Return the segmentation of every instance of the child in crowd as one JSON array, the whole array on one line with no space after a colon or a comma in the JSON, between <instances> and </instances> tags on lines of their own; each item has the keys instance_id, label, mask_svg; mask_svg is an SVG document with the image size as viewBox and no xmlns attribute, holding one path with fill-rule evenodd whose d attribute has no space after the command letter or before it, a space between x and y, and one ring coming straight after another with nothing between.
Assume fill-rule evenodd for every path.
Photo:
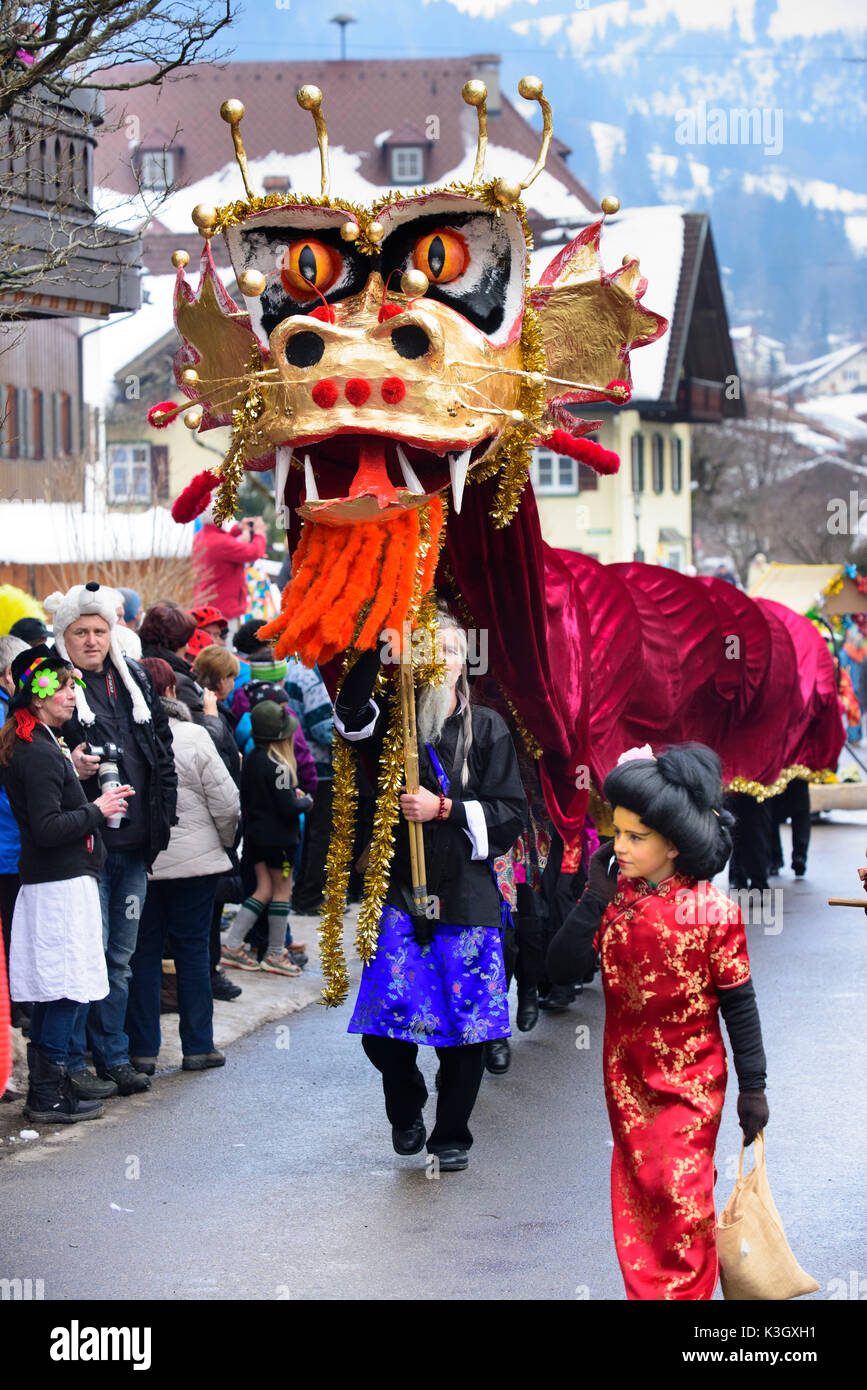
<instances>
[{"instance_id":1,"label":"child in crowd","mask_svg":"<svg viewBox=\"0 0 867 1390\"><path fill-rule=\"evenodd\" d=\"M725 1096L727 1063L718 1014L726 1020L739 1087L738 1116L748 1145L767 1124L765 1058L740 909L707 881L724 867L731 852L733 816L723 808L720 761L709 748L695 744L672 747L654 757L649 746L626 753L604 782L604 793L613 810L615 873L610 840L592 855L587 889L548 948L547 972L556 984L584 978L599 953L606 1009L603 1059L605 1091L614 1142L611 1189L615 1242L629 1300L706 1300L712 1297L718 1278L713 1191L715 1145Z\"/></svg>"},{"instance_id":2,"label":"child in crowd","mask_svg":"<svg viewBox=\"0 0 867 1390\"><path fill-rule=\"evenodd\" d=\"M244 759L241 781L241 802L246 850L254 864L256 879L255 893L245 900L234 919L222 947L222 964L246 971L261 968L244 946L244 939L264 909L268 907L269 946L260 966L264 971L293 977L301 973L285 943L292 883L292 865L299 842L299 816L312 806L312 797L299 788L295 746L298 719L291 711L272 700L256 704L250 719L255 748Z\"/></svg>"}]
</instances>

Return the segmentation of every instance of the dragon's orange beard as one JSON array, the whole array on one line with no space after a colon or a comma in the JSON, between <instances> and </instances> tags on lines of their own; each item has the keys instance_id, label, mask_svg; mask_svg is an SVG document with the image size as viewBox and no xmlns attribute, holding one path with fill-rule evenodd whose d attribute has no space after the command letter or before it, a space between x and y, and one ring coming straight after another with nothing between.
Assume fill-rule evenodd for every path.
<instances>
[{"instance_id":1,"label":"dragon's orange beard","mask_svg":"<svg viewBox=\"0 0 867 1390\"><path fill-rule=\"evenodd\" d=\"M418 508L392 514L379 521L339 526L307 521L293 559L294 575L283 591L281 614L258 631L265 640L277 639L273 653L278 659L296 652L306 666L323 663L352 646L362 651L374 647L383 628L401 630L415 592L421 596L431 587L438 556L438 543L443 521L443 502L436 496L429 503L430 544L423 560L420 587L415 590L422 533Z\"/></svg>"}]
</instances>

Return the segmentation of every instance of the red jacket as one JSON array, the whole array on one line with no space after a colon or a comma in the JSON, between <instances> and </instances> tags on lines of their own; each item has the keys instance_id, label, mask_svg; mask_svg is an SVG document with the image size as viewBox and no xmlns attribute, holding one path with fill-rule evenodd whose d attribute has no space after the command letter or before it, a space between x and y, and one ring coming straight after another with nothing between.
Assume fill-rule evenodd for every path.
<instances>
[{"instance_id":1,"label":"red jacket","mask_svg":"<svg viewBox=\"0 0 867 1390\"><path fill-rule=\"evenodd\" d=\"M268 548L265 534L254 534L250 543L239 541L240 527L236 525L228 534L213 524L205 524L193 538L192 557L194 577L194 603L208 603L218 607L227 619L240 617L247 611L247 596L245 578L245 566L263 556Z\"/></svg>"}]
</instances>

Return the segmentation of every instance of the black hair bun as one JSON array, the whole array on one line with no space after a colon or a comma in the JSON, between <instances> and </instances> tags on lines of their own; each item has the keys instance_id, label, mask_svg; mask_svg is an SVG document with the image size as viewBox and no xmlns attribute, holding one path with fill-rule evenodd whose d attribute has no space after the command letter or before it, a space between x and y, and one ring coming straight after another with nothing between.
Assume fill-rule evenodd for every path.
<instances>
[{"instance_id":1,"label":"black hair bun","mask_svg":"<svg viewBox=\"0 0 867 1390\"><path fill-rule=\"evenodd\" d=\"M694 805L701 810L720 809L722 801L722 782L721 763L715 752L705 745L697 743L689 743L671 747L657 755L657 763L660 772L668 783L684 788Z\"/></svg>"}]
</instances>

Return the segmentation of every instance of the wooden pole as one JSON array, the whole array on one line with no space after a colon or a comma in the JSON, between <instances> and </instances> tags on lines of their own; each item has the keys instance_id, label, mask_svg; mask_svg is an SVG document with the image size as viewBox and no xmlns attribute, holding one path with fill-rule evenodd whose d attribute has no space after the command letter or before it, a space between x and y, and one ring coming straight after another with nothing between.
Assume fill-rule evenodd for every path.
<instances>
[{"instance_id":1,"label":"wooden pole","mask_svg":"<svg viewBox=\"0 0 867 1390\"><path fill-rule=\"evenodd\" d=\"M409 624L405 622L401 647L400 672L400 690L404 748L405 780L406 792L413 794L419 791L419 769L414 687L413 682L411 636ZM426 870L422 826L420 822L408 821L409 842L411 865L413 901L417 911L424 911L427 904Z\"/></svg>"}]
</instances>

